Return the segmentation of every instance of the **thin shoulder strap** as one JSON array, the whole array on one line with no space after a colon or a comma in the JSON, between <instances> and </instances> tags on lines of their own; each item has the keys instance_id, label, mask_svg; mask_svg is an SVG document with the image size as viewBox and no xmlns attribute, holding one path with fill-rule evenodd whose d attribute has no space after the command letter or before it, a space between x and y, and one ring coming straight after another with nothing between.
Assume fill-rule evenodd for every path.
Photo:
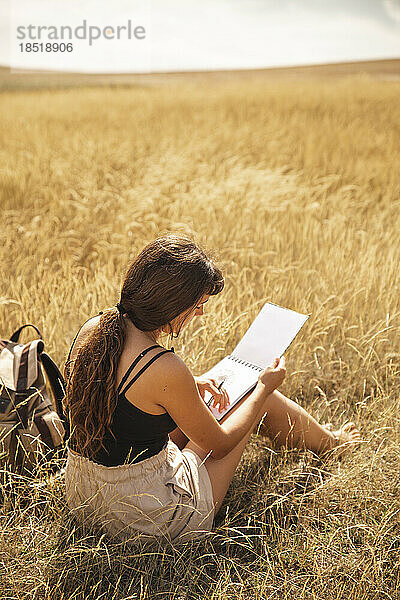
<instances>
[{"instance_id":1,"label":"thin shoulder strap","mask_svg":"<svg viewBox=\"0 0 400 600\"><path fill-rule=\"evenodd\" d=\"M121 394L125 394L126 392L131 386L139 377L152 363L163 355L170 352L174 352L173 348L169 349L164 350L153 357L143 366L127 385Z\"/></svg>"},{"instance_id":2,"label":"thin shoulder strap","mask_svg":"<svg viewBox=\"0 0 400 600\"><path fill-rule=\"evenodd\" d=\"M146 354L151 350L157 348L163 348L159 345L157 344L149 347L144 350L138 355L134 361L130 366L124 375L117 389L117 393L120 393L120 391L122 387L127 380L130 374L134 368L145 354Z\"/></svg>"},{"instance_id":3,"label":"thin shoulder strap","mask_svg":"<svg viewBox=\"0 0 400 600\"><path fill-rule=\"evenodd\" d=\"M69 378L69 374L71 355L73 348L78 337L78 336L86 323L91 320L92 317L91 317L85 321L82 325L77 332L69 349L68 355L64 365L64 375L67 380ZM96 316L102 315L104 311L100 311Z\"/></svg>"}]
</instances>

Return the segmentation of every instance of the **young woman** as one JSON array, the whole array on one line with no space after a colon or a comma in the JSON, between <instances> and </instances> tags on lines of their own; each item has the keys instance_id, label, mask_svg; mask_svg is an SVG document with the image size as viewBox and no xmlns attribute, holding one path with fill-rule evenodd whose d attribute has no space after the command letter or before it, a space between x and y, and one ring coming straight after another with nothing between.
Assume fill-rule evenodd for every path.
<instances>
[{"instance_id":1,"label":"young woman","mask_svg":"<svg viewBox=\"0 0 400 600\"><path fill-rule=\"evenodd\" d=\"M222 273L200 247L185 237L166 235L147 245L129 267L122 286L120 303L84 323L77 336L66 365L67 387L66 402L72 427L66 472L66 490L69 507L78 516L100 526L109 533L128 538L135 534L172 540L198 536L211 530L215 513L221 505L250 435L262 418L265 432L277 445L302 446L321 454L343 444L348 445L359 440L359 433L352 422L335 432L321 426L302 408L277 390L285 376L285 361L278 359L260 374L256 388L218 423L204 402L205 390L210 391L222 409L230 402L224 389L218 390L215 381L194 377L186 365L173 350L164 348L159 342L166 333L175 336L196 316L200 316L210 298L222 291L224 284Z\"/></svg>"}]
</instances>

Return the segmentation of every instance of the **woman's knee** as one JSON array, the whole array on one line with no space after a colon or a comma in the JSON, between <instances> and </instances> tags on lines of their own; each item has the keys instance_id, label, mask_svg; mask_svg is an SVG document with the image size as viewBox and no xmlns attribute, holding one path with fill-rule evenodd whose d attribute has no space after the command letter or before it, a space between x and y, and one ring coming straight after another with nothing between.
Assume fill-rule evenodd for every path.
<instances>
[{"instance_id":1,"label":"woman's knee","mask_svg":"<svg viewBox=\"0 0 400 600\"><path fill-rule=\"evenodd\" d=\"M300 410L302 410L299 404L287 397L278 390L274 390L268 397L266 401L267 407L267 413L269 408L270 413L281 414L285 413L289 415L294 415Z\"/></svg>"},{"instance_id":2,"label":"woman's knee","mask_svg":"<svg viewBox=\"0 0 400 600\"><path fill-rule=\"evenodd\" d=\"M268 396L264 405L264 412L261 417L260 427L263 432L280 438L283 436L292 435L296 425L296 418L298 405L285 396L277 389Z\"/></svg>"},{"instance_id":3,"label":"woman's knee","mask_svg":"<svg viewBox=\"0 0 400 600\"><path fill-rule=\"evenodd\" d=\"M265 392L264 403L259 415L261 419L266 415L271 415L278 412L281 412L284 406L284 397L277 389L271 393Z\"/></svg>"}]
</instances>

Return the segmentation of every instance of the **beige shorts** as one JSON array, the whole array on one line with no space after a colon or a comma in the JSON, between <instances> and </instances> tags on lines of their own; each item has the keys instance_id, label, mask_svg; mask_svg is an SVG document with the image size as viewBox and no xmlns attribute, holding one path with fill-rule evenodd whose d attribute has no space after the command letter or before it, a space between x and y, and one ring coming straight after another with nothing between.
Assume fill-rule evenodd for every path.
<instances>
[{"instance_id":1,"label":"beige shorts","mask_svg":"<svg viewBox=\"0 0 400 600\"><path fill-rule=\"evenodd\" d=\"M214 507L211 483L207 470L196 453L188 449L180 450L170 439L166 447L157 454L138 463L112 467L103 466L81 456L69 449L65 475L67 503L74 516L101 528L110 535L127 539L147 537L170 540L185 540L203 536L212 529L214 514Z\"/></svg>"}]
</instances>

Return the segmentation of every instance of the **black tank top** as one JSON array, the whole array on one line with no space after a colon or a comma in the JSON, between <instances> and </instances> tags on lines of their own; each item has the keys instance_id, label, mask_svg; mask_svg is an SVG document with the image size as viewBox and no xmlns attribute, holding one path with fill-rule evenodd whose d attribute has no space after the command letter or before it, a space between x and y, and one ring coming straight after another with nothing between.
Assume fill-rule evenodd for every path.
<instances>
[{"instance_id":1,"label":"black tank top","mask_svg":"<svg viewBox=\"0 0 400 600\"><path fill-rule=\"evenodd\" d=\"M168 352L174 352L173 348L167 350L158 345L154 345L143 350L129 367L122 379L117 389L118 398L110 429L103 438L103 448L93 456L92 460L105 466L115 466L140 462L158 453L166 446L168 439L168 434L178 426L168 413L156 415L145 412L132 404L125 396L126 392L147 368L161 356ZM123 390L122 388L135 367L148 352L156 347L163 350L155 355L143 366L139 370Z\"/></svg>"}]
</instances>

